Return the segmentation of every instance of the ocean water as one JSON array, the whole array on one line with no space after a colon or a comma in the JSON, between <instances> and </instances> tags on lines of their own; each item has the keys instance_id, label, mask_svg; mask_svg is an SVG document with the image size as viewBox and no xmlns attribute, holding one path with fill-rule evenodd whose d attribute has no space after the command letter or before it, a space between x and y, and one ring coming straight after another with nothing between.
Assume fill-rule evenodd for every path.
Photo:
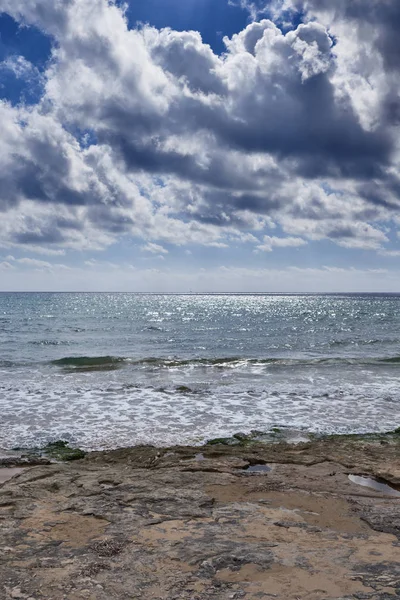
<instances>
[{"instance_id":1,"label":"ocean water","mask_svg":"<svg viewBox=\"0 0 400 600\"><path fill-rule=\"evenodd\" d=\"M41 445L56 439L65 439L86 449L108 448L138 444L201 443L210 438L254 429L266 431L276 426L315 432L357 432L389 430L400 426L400 295L168 295L56 293L16 294L2 293L0 297L0 448Z\"/></svg>"}]
</instances>

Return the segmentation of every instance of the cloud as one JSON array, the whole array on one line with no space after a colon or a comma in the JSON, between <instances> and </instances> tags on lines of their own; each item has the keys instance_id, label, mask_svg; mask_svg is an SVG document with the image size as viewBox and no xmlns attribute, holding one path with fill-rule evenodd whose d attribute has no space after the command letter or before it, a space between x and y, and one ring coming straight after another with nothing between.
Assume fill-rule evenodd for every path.
<instances>
[{"instance_id":1,"label":"cloud","mask_svg":"<svg viewBox=\"0 0 400 600\"><path fill-rule=\"evenodd\" d=\"M15 262L21 265L30 267L39 268L51 268L51 264L45 261L41 261L36 259L28 258L23 258L19 259L14 259Z\"/></svg>"},{"instance_id":2,"label":"cloud","mask_svg":"<svg viewBox=\"0 0 400 600\"><path fill-rule=\"evenodd\" d=\"M65 269L69 270L69 266L59 263L52 263L45 261L34 259L29 257L17 258L9 254L6 258L6 262L1 264L10 266L7 268L16 268L20 267L28 269L53 270L53 268L60 269Z\"/></svg>"},{"instance_id":3,"label":"cloud","mask_svg":"<svg viewBox=\"0 0 400 600\"><path fill-rule=\"evenodd\" d=\"M141 251L148 252L154 254L168 254L168 250L167 250L162 246L158 244L152 243L151 242L141 247Z\"/></svg>"},{"instance_id":4,"label":"cloud","mask_svg":"<svg viewBox=\"0 0 400 600\"><path fill-rule=\"evenodd\" d=\"M218 247L251 240L258 250L269 251L275 247L299 247L311 240L329 239L340 246L383 251L388 239L381 226L394 220L400 206L399 153L397 128L400 118L397 27L400 11L392 0L337 0L287 0L269 5L269 17L278 20L296 10L302 11L303 24L281 28L268 17L252 23L226 42L226 52L218 57L196 32L180 32L146 26L130 30L123 9L114 1L99 0L21 0L0 0L0 11L4 11L24 25L38 27L53 39L52 56L42 77L42 96L35 106L0 103L2 134L0 141L0 236L3 246L46 249L54 253L67 249L102 249L125 237L145 239L145 252L166 254L161 244L201 244ZM17 77L28 77L35 66L16 56L7 64ZM249 2L254 18L266 14L263 2ZM260 236L279 224L285 237Z\"/></svg>"},{"instance_id":5,"label":"cloud","mask_svg":"<svg viewBox=\"0 0 400 600\"><path fill-rule=\"evenodd\" d=\"M400 42L398 36L400 24L400 6L397 0L337 0L333 3L328 0L292 0L293 7L304 10L311 16L329 20L330 24L342 22L351 22L352 27L356 26L358 30L358 36L370 44L372 42L383 59L386 67L390 70L400 70Z\"/></svg>"},{"instance_id":6,"label":"cloud","mask_svg":"<svg viewBox=\"0 0 400 600\"><path fill-rule=\"evenodd\" d=\"M306 245L308 243L301 238L289 237L278 238L280 237L263 236L263 244L256 246L256 250L259 251L271 252L274 247L290 247L294 248Z\"/></svg>"},{"instance_id":7,"label":"cloud","mask_svg":"<svg viewBox=\"0 0 400 600\"><path fill-rule=\"evenodd\" d=\"M26 60L23 56L12 55L8 57L4 61L0 62L0 70L9 70L14 74L16 78L30 79L34 77L38 76L38 71L34 65L30 62Z\"/></svg>"},{"instance_id":8,"label":"cloud","mask_svg":"<svg viewBox=\"0 0 400 600\"><path fill-rule=\"evenodd\" d=\"M12 269L14 268L12 264L6 261L2 261L1 263L0 261L0 270L7 270Z\"/></svg>"},{"instance_id":9,"label":"cloud","mask_svg":"<svg viewBox=\"0 0 400 600\"><path fill-rule=\"evenodd\" d=\"M228 0L228 4L232 6L239 6L248 12L250 17L252 21L258 20L261 16L270 15L274 14L275 7L276 2L267 2L264 0ZM281 5L281 2L278 3Z\"/></svg>"},{"instance_id":10,"label":"cloud","mask_svg":"<svg viewBox=\"0 0 400 600\"><path fill-rule=\"evenodd\" d=\"M386 257L393 257L395 258L400 257L400 250L381 250L380 249L379 254Z\"/></svg>"},{"instance_id":11,"label":"cloud","mask_svg":"<svg viewBox=\"0 0 400 600\"><path fill-rule=\"evenodd\" d=\"M88 261L92 264L67 269L65 265L54 264L51 269L38 269L34 267L3 268L1 263L0 290L73 291L77 289L84 290L154 292L186 292L190 289L194 292L225 292L240 291L269 292L313 292L336 291L373 292L377 289L389 292L399 292L400 274L398 270L375 269L358 269L350 266L346 267L328 266L317 268L260 268L223 266L215 268L194 268L192 264L188 270L181 269L159 268L138 269L128 263L115 264L104 261Z\"/></svg>"}]
</instances>

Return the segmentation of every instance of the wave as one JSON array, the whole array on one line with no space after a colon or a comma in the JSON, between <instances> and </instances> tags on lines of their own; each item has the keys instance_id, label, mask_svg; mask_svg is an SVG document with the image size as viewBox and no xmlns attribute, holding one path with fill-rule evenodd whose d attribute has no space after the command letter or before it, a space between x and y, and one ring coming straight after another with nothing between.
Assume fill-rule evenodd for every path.
<instances>
[{"instance_id":1,"label":"wave","mask_svg":"<svg viewBox=\"0 0 400 600\"><path fill-rule=\"evenodd\" d=\"M180 359L174 358L163 358L149 357L141 359L135 359L127 357L103 356L85 356L75 357L71 356L51 361L50 364L67 369L75 370L94 369L113 369L120 368L127 365L164 369L185 367L208 367L221 368L236 367L250 365L263 365L277 363L287 363L286 359L273 358L257 359L252 359L239 357L211 358Z\"/></svg>"},{"instance_id":2,"label":"wave","mask_svg":"<svg viewBox=\"0 0 400 600\"><path fill-rule=\"evenodd\" d=\"M392 357L381 359L381 362L392 363L400 363L400 356L394 356L396 357Z\"/></svg>"},{"instance_id":3,"label":"wave","mask_svg":"<svg viewBox=\"0 0 400 600\"><path fill-rule=\"evenodd\" d=\"M83 356L79 357L66 357L52 361L51 364L62 367L66 369L85 370L104 370L108 369L111 370L119 368L126 359L118 357L108 356L93 357L87 356Z\"/></svg>"},{"instance_id":4,"label":"wave","mask_svg":"<svg viewBox=\"0 0 400 600\"><path fill-rule=\"evenodd\" d=\"M16 367L23 366L21 365L23 364L12 361L6 360L0 360L0 368L3 369L11 368Z\"/></svg>"},{"instance_id":5,"label":"wave","mask_svg":"<svg viewBox=\"0 0 400 600\"><path fill-rule=\"evenodd\" d=\"M268 358L257 358L234 357L212 358L179 359L149 358L138 360L122 359L132 364L141 365L146 365L163 368L169 368L191 366L223 368L228 368L246 366L256 366L279 365L286 366L334 364L359 364L400 363L400 356L392 357L331 357L297 358L272 357Z\"/></svg>"},{"instance_id":6,"label":"wave","mask_svg":"<svg viewBox=\"0 0 400 600\"><path fill-rule=\"evenodd\" d=\"M41 346L55 346L66 345L70 345L71 342L67 341L53 340L35 340L29 342L30 345Z\"/></svg>"},{"instance_id":7,"label":"wave","mask_svg":"<svg viewBox=\"0 0 400 600\"><path fill-rule=\"evenodd\" d=\"M275 362L280 359L246 359L237 357L217 358L181 359L171 358L163 358L149 357L141 359L134 359L126 357L104 356L82 356L78 357L66 357L52 361L51 364L62 367L76 369L103 367L114 367L123 366L123 364L127 364L139 366L147 366L157 368L169 368L190 366L192 365L222 367L230 365L247 363L251 364Z\"/></svg>"},{"instance_id":8,"label":"wave","mask_svg":"<svg viewBox=\"0 0 400 600\"><path fill-rule=\"evenodd\" d=\"M107 355L105 356L68 356L45 363L40 363L4 360L0 360L0 369L7 369L37 366L41 364L49 364L67 371L100 370L114 370L130 366L145 369L163 370L184 368L215 369L239 369L263 367L267 368L292 367L335 366L359 366L400 365L400 356L372 357L321 357L299 358L282 357L258 358L234 357L223 357L219 358L209 357L188 359L147 357L140 359Z\"/></svg>"},{"instance_id":9,"label":"wave","mask_svg":"<svg viewBox=\"0 0 400 600\"><path fill-rule=\"evenodd\" d=\"M187 359L149 357L141 359L135 359L127 357L103 356L81 356L79 357L66 357L52 361L51 364L62 367L75 369L88 368L103 368L112 367L116 368L128 365L158 368L203 367L226 368L269 365L285 366L335 364L359 365L384 363L393 364L400 363L400 356L384 357L331 357L297 358L280 358L276 357L264 358L226 357L216 358L212 357Z\"/></svg>"},{"instance_id":10,"label":"wave","mask_svg":"<svg viewBox=\"0 0 400 600\"><path fill-rule=\"evenodd\" d=\"M354 340L332 340L329 344L330 347L334 347L339 346L339 347L352 346L365 346L391 344L400 344L399 339L395 338L388 338L386 339L376 339Z\"/></svg>"}]
</instances>

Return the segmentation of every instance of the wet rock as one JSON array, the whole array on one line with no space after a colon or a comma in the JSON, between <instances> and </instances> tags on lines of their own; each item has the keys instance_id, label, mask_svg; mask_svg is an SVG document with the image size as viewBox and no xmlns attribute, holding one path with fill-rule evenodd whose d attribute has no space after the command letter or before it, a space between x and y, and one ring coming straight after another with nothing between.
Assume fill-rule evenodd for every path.
<instances>
[{"instance_id":1,"label":"wet rock","mask_svg":"<svg viewBox=\"0 0 400 600\"><path fill-rule=\"evenodd\" d=\"M17 455L15 456L0 457L0 468L13 468L33 466L46 465L50 464L51 461L47 458L35 456L22 456Z\"/></svg>"}]
</instances>

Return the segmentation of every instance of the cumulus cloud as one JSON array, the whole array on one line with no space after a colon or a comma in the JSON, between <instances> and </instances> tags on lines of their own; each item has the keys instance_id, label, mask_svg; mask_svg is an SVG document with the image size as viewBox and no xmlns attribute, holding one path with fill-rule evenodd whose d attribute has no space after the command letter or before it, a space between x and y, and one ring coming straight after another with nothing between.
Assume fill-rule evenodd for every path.
<instances>
[{"instance_id":1,"label":"cumulus cloud","mask_svg":"<svg viewBox=\"0 0 400 600\"><path fill-rule=\"evenodd\" d=\"M333 3L328 0L291 0L282 7L287 9L291 4L292 8L304 10L312 17L317 17L328 22L330 25L352 21L352 27L357 26L359 37L375 45L377 50L382 57L387 68L399 71L400 65L400 45L398 34L400 23L400 4L395 0L338 0Z\"/></svg>"},{"instance_id":2,"label":"cumulus cloud","mask_svg":"<svg viewBox=\"0 0 400 600\"><path fill-rule=\"evenodd\" d=\"M53 39L52 56L43 75L43 95L35 106L0 104L2 131L0 142L0 238L3 245L59 251L63 249L102 249L124 236L144 238L148 243L142 249L150 253L165 254L162 243L183 244L194 243L223 247L233 242L252 242L258 250L305 245L307 241L327 238L344 247L383 250L388 240L381 223L390 223L400 208L399 151L396 131L400 120L398 96L399 60L398 27L400 12L394 0L338 0L284 0L269 5L269 17L251 23L242 31L225 41L226 53L217 56L197 32L181 32L144 27L130 30L124 10L116 2L101 0L0 0L0 10L27 26L36 26ZM17 76L28 79L35 68L17 56L7 65ZM279 28L280 19L297 9L304 17L299 26ZM255 18L268 14L262 2L247 2ZM277 238L264 234L278 223L287 237Z\"/></svg>"}]
</instances>

